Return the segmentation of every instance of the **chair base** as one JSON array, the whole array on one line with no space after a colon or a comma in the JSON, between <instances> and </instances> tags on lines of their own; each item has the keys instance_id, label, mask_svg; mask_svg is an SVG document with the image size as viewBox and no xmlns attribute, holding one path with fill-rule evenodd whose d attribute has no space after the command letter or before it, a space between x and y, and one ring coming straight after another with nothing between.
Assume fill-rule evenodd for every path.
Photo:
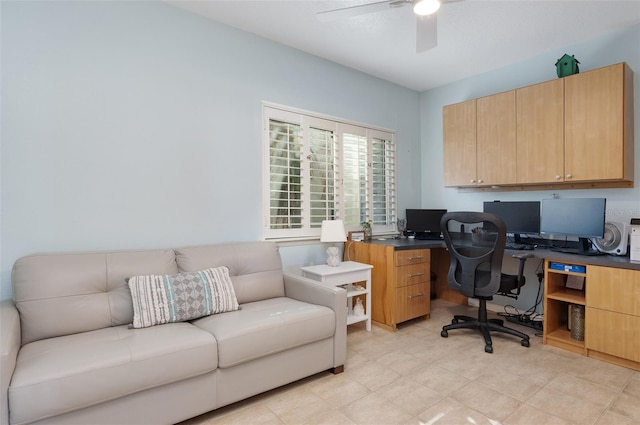
<instances>
[{"instance_id":1,"label":"chair base","mask_svg":"<svg viewBox=\"0 0 640 425\"><path fill-rule=\"evenodd\" d=\"M444 325L440 335L443 337L448 337L448 331L454 329L476 329L480 330L484 337L485 341L485 352L489 353L493 353L492 341L490 331L500 332L512 335L521 338L521 345L525 347L530 347L529 336L522 332L507 327L503 325L503 321L499 319L487 319L486 304L486 300L480 299L480 304L478 312L478 318L474 318L469 316L459 315L455 315L450 325Z\"/></svg>"}]
</instances>

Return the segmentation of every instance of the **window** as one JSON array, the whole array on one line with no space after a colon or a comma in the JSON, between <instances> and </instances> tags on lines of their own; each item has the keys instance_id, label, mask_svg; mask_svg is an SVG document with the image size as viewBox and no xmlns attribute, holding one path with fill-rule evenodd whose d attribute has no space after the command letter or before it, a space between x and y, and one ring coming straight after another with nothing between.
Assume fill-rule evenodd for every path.
<instances>
[{"instance_id":1,"label":"window","mask_svg":"<svg viewBox=\"0 0 640 425\"><path fill-rule=\"evenodd\" d=\"M375 233L394 232L396 227L395 148L394 142L395 134L391 132L362 126L271 105L263 105L264 130L263 134L264 160L264 235L266 239L301 239L319 237L322 219L343 219L348 230L359 230L363 221L371 221Z\"/></svg>"}]
</instances>

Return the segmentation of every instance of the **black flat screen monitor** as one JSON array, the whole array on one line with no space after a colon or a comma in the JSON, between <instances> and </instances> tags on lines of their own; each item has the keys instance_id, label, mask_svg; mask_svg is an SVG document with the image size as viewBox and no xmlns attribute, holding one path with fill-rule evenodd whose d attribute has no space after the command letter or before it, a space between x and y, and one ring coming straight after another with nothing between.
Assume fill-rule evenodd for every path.
<instances>
[{"instance_id":1,"label":"black flat screen monitor","mask_svg":"<svg viewBox=\"0 0 640 425\"><path fill-rule=\"evenodd\" d=\"M441 234L440 221L442 217L447 211L446 209L406 209L406 227L408 233L415 233L417 238L439 238L440 234Z\"/></svg>"},{"instance_id":2,"label":"black flat screen monitor","mask_svg":"<svg viewBox=\"0 0 640 425\"><path fill-rule=\"evenodd\" d=\"M514 233L514 243L522 243L521 235L526 234L539 234L540 230L540 201L511 201L507 202L497 201L492 202L484 202L483 207L484 212L495 214L505 222L507 233Z\"/></svg>"},{"instance_id":3,"label":"black flat screen monitor","mask_svg":"<svg viewBox=\"0 0 640 425\"><path fill-rule=\"evenodd\" d=\"M589 238L600 238L604 237L606 198L559 198L557 199L546 199L542 200L540 233L546 235L574 236L579 239L578 248L557 248L558 251L584 255L595 255L599 252L591 248Z\"/></svg>"}]
</instances>

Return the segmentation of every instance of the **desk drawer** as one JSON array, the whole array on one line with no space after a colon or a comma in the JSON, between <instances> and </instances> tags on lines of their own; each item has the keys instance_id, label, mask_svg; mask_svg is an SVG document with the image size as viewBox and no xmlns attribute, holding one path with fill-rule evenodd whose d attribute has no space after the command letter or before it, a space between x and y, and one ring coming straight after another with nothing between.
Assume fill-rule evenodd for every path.
<instances>
[{"instance_id":1,"label":"desk drawer","mask_svg":"<svg viewBox=\"0 0 640 425\"><path fill-rule=\"evenodd\" d=\"M425 282L411 285L396 289L396 323L398 323L418 317L428 315L430 312L430 286L429 282Z\"/></svg>"},{"instance_id":2,"label":"desk drawer","mask_svg":"<svg viewBox=\"0 0 640 425\"><path fill-rule=\"evenodd\" d=\"M422 282L430 281L430 263L421 263L419 264L408 265L395 268L395 283L396 287L401 287Z\"/></svg>"},{"instance_id":3,"label":"desk drawer","mask_svg":"<svg viewBox=\"0 0 640 425\"><path fill-rule=\"evenodd\" d=\"M421 263L430 263L430 249L415 249L413 250L409 250L395 251L395 266L402 266Z\"/></svg>"}]
</instances>

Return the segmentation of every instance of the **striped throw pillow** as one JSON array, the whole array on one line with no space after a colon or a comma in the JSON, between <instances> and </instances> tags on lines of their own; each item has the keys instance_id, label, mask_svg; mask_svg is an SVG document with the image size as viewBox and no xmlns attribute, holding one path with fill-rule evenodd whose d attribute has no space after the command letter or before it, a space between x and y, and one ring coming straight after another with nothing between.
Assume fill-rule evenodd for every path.
<instances>
[{"instance_id":1,"label":"striped throw pillow","mask_svg":"<svg viewBox=\"0 0 640 425\"><path fill-rule=\"evenodd\" d=\"M131 292L134 313L133 328L143 328L168 323L186 321L213 314L237 310L239 306L229 274L229 269L224 266L199 271L182 273L174 275L156 275L136 276L129 278L128 283Z\"/></svg>"}]
</instances>

